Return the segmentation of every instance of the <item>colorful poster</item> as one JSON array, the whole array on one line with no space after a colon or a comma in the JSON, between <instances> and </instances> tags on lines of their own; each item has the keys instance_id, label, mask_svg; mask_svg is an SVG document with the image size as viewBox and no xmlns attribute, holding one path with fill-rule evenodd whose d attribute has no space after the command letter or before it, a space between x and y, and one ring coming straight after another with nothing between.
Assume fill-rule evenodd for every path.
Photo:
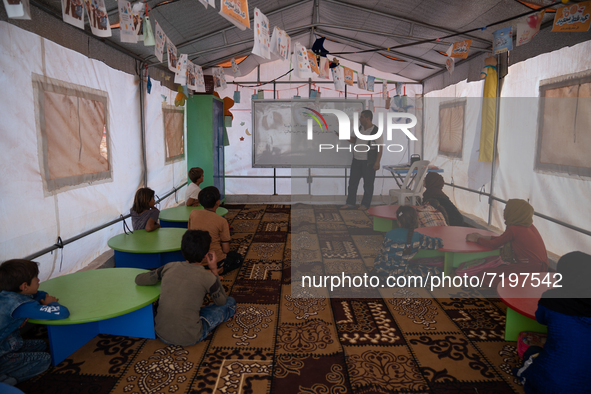
<instances>
[{"instance_id":1,"label":"colorful poster","mask_svg":"<svg viewBox=\"0 0 591 394\"><path fill-rule=\"evenodd\" d=\"M345 84L352 86L354 85L354 74L353 70L347 67L343 67L344 79Z\"/></svg>"},{"instance_id":2,"label":"colorful poster","mask_svg":"<svg viewBox=\"0 0 591 394\"><path fill-rule=\"evenodd\" d=\"M216 91L220 91L226 89L227 86L225 78L225 75L222 67L214 67L213 69L214 85L214 90Z\"/></svg>"},{"instance_id":3,"label":"colorful poster","mask_svg":"<svg viewBox=\"0 0 591 394\"><path fill-rule=\"evenodd\" d=\"M530 42L539 32L542 21L545 11L541 11L540 13L536 13L529 16L522 21L517 24L517 32L516 47Z\"/></svg>"},{"instance_id":4,"label":"colorful poster","mask_svg":"<svg viewBox=\"0 0 591 394\"><path fill-rule=\"evenodd\" d=\"M367 90L367 76L363 75L365 74L358 73L358 88L363 90Z\"/></svg>"},{"instance_id":5,"label":"colorful poster","mask_svg":"<svg viewBox=\"0 0 591 394\"><path fill-rule=\"evenodd\" d=\"M247 0L221 0L220 5L220 10L219 14L226 19L242 30L245 30L246 28L250 28L250 24L248 6ZM215 6L214 0L209 0L210 5Z\"/></svg>"},{"instance_id":6,"label":"colorful poster","mask_svg":"<svg viewBox=\"0 0 591 394\"><path fill-rule=\"evenodd\" d=\"M371 92L374 92L375 77L373 76L367 76L367 90Z\"/></svg>"},{"instance_id":7,"label":"colorful poster","mask_svg":"<svg viewBox=\"0 0 591 394\"><path fill-rule=\"evenodd\" d=\"M399 82L397 82L395 83L396 89L396 95L402 95L403 93L403 83Z\"/></svg>"},{"instance_id":8,"label":"colorful poster","mask_svg":"<svg viewBox=\"0 0 591 394\"><path fill-rule=\"evenodd\" d=\"M345 91L344 74L343 70L344 71L342 67L337 66L337 67L331 69L333 79L335 88L335 90L340 91Z\"/></svg>"},{"instance_id":9,"label":"colorful poster","mask_svg":"<svg viewBox=\"0 0 591 394\"><path fill-rule=\"evenodd\" d=\"M271 53L277 56L282 60L288 60L291 52L291 39L284 30L281 29L276 26L273 30L270 45L270 49Z\"/></svg>"},{"instance_id":10,"label":"colorful poster","mask_svg":"<svg viewBox=\"0 0 591 394\"><path fill-rule=\"evenodd\" d=\"M570 5L557 9L552 30L552 32L587 32L591 25L591 21L590 17L591 11L591 1L586 1L571 5Z\"/></svg>"},{"instance_id":11,"label":"colorful poster","mask_svg":"<svg viewBox=\"0 0 591 394\"><path fill-rule=\"evenodd\" d=\"M242 75L239 67L234 57L231 60L231 65L233 72L234 77L238 77Z\"/></svg>"},{"instance_id":12,"label":"colorful poster","mask_svg":"<svg viewBox=\"0 0 591 394\"><path fill-rule=\"evenodd\" d=\"M254 15L254 45L251 53L266 59L271 59L270 52L269 22L267 17L256 7L254 10L255 17Z\"/></svg>"},{"instance_id":13,"label":"colorful poster","mask_svg":"<svg viewBox=\"0 0 591 394\"><path fill-rule=\"evenodd\" d=\"M163 49L164 51L166 37L163 31L157 21L155 21L155 55L161 63L163 59Z\"/></svg>"},{"instance_id":14,"label":"colorful poster","mask_svg":"<svg viewBox=\"0 0 591 394\"><path fill-rule=\"evenodd\" d=\"M141 2L137 2L132 5L132 15L134 27L136 33L138 37L138 41L143 41L143 20L145 13L145 3Z\"/></svg>"},{"instance_id":15,"label":"colorful poster","mask_svg":"<svg viewBox=\"0 0 591 394\"><path fill-rule=\"evenodd\" d=\"M466 59L468 55L469 49L473 40L470 39L462 41L453 43L448 50L448 56L456 58Z\"/></svg>"},{"instance_id":16,"label":"colorful poster","mask_svg":"<svg viewBox=\"0 0 591 394\"><path fill-rule=\"evenodd\" d=\"M197 92L206 92L206 89L204 79L203 71L201 66L193 64L196 78L196 89L193 89Z\"/></svg>"},{"instance_id":17,"label":"colorful poster","mask_svg":"<svg viewBox=\"0 0 591 394\"><path fill-rule=\"evenodd\" d=\"M175 45L174 45L168 37L166 37L166 43L168 59L168 68L171 72L175 72L176 74L177 60L177 49Z\"/></svg>"},{"instance_id":18,"label":"colorful poster","mask_svg":"<svg viewBox=\"0 0 591 394\"><path fill-rule=\"evenodd\" d=\"M186 85L187 77L187 69L188 55L186 54L181 54L177 62L176 70L175 74L174 83L176 83L182 85Z\"/></svg>"},{"instance_id":19,"label":"colorful poster","mask_svg":"<svg viewBox=\"0 0 591 394\"><path fill-rule=\"evenodd\" d=\"M84 30L85 17L84 19L84 6L82 0L62 0L62 13L63 21Z\"/></svg>"},{"instance_id":20,"label":"colorful poster","mask_svg":"<svg viewBox=\"0 0 591 394\"><path fill-rule=\"evenodd\" d=\"M137 37L134 26L132 14L131 5L128 1L124 0L117 0L118 6L120 25L120 38L121 42L133 43L137 43Z\"/></svg>"},{"instance_id":21,"label":"colorful poster","mask_svg":"<svg viewBox=\"0 0 591 394\"><path fill-rule=\"evenodd\" d=\"M388 85L387 80L384 79L382 82L382 97L383 99L387 99L388 97Z\"/></svg>"},{"instance_id":22,"label":"colorful poster","mask_svg":"<svg viewBox=\"0 0 591 394\"><path fill-rule=\"evenodd\" d=\"M513 35L512 26L506 27L493 32L493 51L494 55L496 55L509 51L513 49L513 44L512 39Z\"/></svg>"},{"instance_id":23,"label":"colorful poster","mask_svg":"<svg viewBox=\"0 0 591 394\"><path fill-rule=\"evenodd\" d=\"M329 79L330 77L330 73L329 62L327 58L322 56L320 57L319 70L319 76L320 78Z\"/></svg>"},{"instance_id":24,"label":"colorful poster","mask_svg":"<svg viewBox=\"0 0 591 394\"><path fill-rule=\"evenodd\" d=\"M446 68L450 74L452 74L455 68L455 59L451 57L448 57L446 60Z\"/></svg>"},{"instance_id":25,"label":"colorful poster","mask_svg":"<svg viewBox=\"0 0 591 394\"><path fill-rule=\"evenodd\" d=\"M85 3L90 26L93 34L99 37L111 37L111 31L106 8L105 5L104 0L85 0Z\"/></svg>"},{"instance_id":26,"label":"colorful poster","mask_svg":"<svg viewBox=\"0 0 591 394\"><path fill-rule=\"evenodd\" d=\"M188 60L187 61L187 67L186 86L190 89L194 91L198 90L197 89L197 82L195 64Z\"/></svg>"},{"instance_id":27,"label":"colorful poster","mask_svg":"<svg viewBox=\"0 0 591 394\"><path fill-rule=\"evenodd\" d=\"M295 43L294 53L296 68L295 66L296 76L300 78L308 78L312 76L310 64L307 53L308 53L306 48L298 42Z\"/></svg>"},{"instance_id":28,"label":"colorful poster","mask_svg":"<svg viewBox=\"0 0 591 394\"><path fill-rule=\"evenodd\" d=\"M319 67L318 69L317 57L315 53L312 50L308 49L307 51L307 55L310 67L310 70L318 75L320 74Z\"/></svg>"}]
</instances>

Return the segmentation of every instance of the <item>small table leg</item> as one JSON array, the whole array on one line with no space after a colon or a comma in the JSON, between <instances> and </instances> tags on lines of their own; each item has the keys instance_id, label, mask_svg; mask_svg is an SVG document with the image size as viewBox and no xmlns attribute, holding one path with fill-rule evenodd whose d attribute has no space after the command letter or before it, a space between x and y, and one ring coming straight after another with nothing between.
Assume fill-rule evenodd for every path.
<instances>
[{"instance_id":1,"label":"small table leg","mask_svg":"<svg viewBox=\"0 0 591 394\"><path fill-rule=\"evenodd\" d=\"M526 331L530 331L542 333L547 333L547 326L539 323L537 321L523 315L522 315L509 307L507 307L506 317L505 336L505 341L516 341L518 338L520 332Z\"/></svg>"}]
</instances>

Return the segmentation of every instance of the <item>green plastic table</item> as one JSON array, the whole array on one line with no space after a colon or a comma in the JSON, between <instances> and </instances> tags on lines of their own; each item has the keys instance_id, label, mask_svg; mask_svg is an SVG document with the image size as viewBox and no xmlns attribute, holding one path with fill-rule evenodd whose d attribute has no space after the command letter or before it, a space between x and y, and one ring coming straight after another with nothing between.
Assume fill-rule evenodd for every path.
<instances>
[{"instance_id":1,"label":"green plastic table","mask_svg":"<svg viewBox=\"0 0 591 394\"><path fill-rule=\"evenodd\" d=\"M165 209L160 212L159 217L160 223L162 227L168 227L187 228L190 214L193 210L200 209L205 209L200 205L196 207L184 206L179 206ZM216 210L217 214L223 217L228 213L227 209L219 206Z\"/></svg>"},{"instance_id":2,"label":"green plastic table","mask_svg":"<svg viewBox=\"0 0 591 394\"><path fill-rule=\"evenodd\" d=\"M435 251L429 250L420 250L414 258L420 258L438 256L444 255L444 275L451 275L453 268L458 267L461 263L484 257L499 255L499 249L492 250L473 242L466 241L466 236L470 233L476 232L483 235L490 236L497 236L492 232L468 227L446 226L434 226L432 227L421 227L414 230L427 236L441 238L443 242L443 247Z\"/></svg>"},{"instance_id":3,"label":"green plastic table","mask_svg":"<svg viewBox=\"0 0 591 394\"><path fill-rule=\"evenodd\" d=\"M157 268L169 262L176 261L184 261L181 251L181 241L186 229L178 228L160 228L151 232L144 230L136 230L128 234L123 233L113 237L108 242L108 246L115 250L115 267L142 268Z\"/></svg>"},{"instance_id":4,"label":"green plastic table","mask_svg":"<svg viewBox=\"0 0 591 394\"><path fill-rule=\"evenodd\" d=\"M386 205L372 207L367 210L368 214L373 217L373 231L387 232L395 228L399 228L398 223L396 216L396 212L400 205L396 204Z\"/></svg>"},{"instance_id":5,"label":"green plastic table","mask_svg":"<svg viewBox=\"0 0 591 394\"><path fill-rule=\"evenodd\" d=\"M543 333L547 333L547 326L537 322L535 316L539 300L545 291L552 288L546 284L540 283L539 287L533 287L531 280L527 280L520 275L517 287L511 287L510 282L506 277L504 283L500 282L497 287L497 293L499 297L507 306L506 316L505 337L505 341L517 341L520 332L525 331L530 331ZM548 273L540 273L539 278L543 278Z\"/></svg>"},{"instance_id":6,"label":"green plastic table","mask_svg":"<svg viewBox=\"0 0 591 394\"><path fill-rule=\"evenodd\" d=\"M71 314L68 318L60 320L48 320L28 319L32 323L47 325L53 366L58 364L98 334L105 334L146 338L155 338L152 303L160 297L160 284L153 286L135 286L135 276L147 270L128 268L111 268L78 272L54 278L41 283L39 289L59 299L59 303L68 308Z\"/></svg>"}]
</instances>

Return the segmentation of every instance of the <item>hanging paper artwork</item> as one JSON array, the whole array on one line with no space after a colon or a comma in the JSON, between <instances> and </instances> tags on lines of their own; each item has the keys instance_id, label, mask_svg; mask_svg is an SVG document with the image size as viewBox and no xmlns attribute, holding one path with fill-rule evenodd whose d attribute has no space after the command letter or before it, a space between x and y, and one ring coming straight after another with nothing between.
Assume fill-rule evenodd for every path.
<instances>
[{"instance_id":1,"label":"hanging paper artwork","mask_svg":"<svg viewBox=\"0 0 591 394\"><path fill-rule=\"evenodd\" d=\"M320 74L320 71L318 67L317 59L316 55L312 50L308 49L307 52L307 57L309 62L310 68L310 70L318 75Z\"/></svg>"},{"instance_id":2,"label":"hanging paper artwork","mask_svg":"<svg viewBox=\"0 0 591 394\"><path fill-rule=\"evenodd\" d=\"M403 91L403 83L399 82L398 82L395 83L396 89L396 95L401 95L403 94L402 89Z\"/></svg>"},{"instance_id":3,"label":"hanging paper artwork","mask_svg":"<svg viewBox=\"0 0 591 394\"><path fill-rule=\"evenodd\" d=\"M205 93L206 89L204 79L203 71L201 66L190 63L193 64L193 70L195 77L195 87L193 90L197 92L201 92Z\"/></svg>"},{"instance_id":4,"label":"hanging paper artwork","mask_svg":"<svg viewBox=\"0 0 591 394\"><path fill-rule=\"evenodd\" d=\"M111 31L106 8L103 0L85 0L86 8L92 33L99 37L111 37Z\"/></svg>"},{"instance_id":5,"label":"hanging paper artwork","mask_svg":"<svg viewBox=\"0 0 591 394\"><path fill-rule=\"evenodd\" d=\"M30 11L30 7L29 0L3 0L4 4L8 18L14 19L25 20L31 20ZM62 2L62 10L64 9L63 0Z\"/></svg>"},{"instance_id":6,"label":"hanging paper artwork","mask_svg":"<svg viewBox=\"0 0 591 394\"><path fill-rule=\"evenodd\" d=\"M215 8L215 0L199 0L202 5L207 9L208 5L208 3L211 7Z\"/></svg>"},{"instance_id":7,"label":"hanging paper artwork","mask_svg":"<svg viewBox=\"0 0 591 394\"><path fill-rule=\"evenodd\" d=\"M375 77L373 76L367 76L367 90L371 92L374 92Z\"/></svg>"},{"instance_id":8,"label":"hanging paper artwork","mask_svg":"<svg viewBox=\"0 0 591 394\"><path fill-rule=\"evenodd\" d=\"M196 75L195 64L188 60L187 61L187 66L186 83L187 87L192 90L195 91L197 90L197 82Z\"/></svg>"},{"instance_id":9,"label":"hanging paper artwork","mask_svg":"<svg viewBox=\"0 0 591 394\"><path fill-rule=\"evenodd\" d=\"M234 90L233 98L235 103L240 103L241 96L240 91L236 90L235 92ZM242 125L245 123L243 122L240 124Z\"/></svg>"},{"instance_id":10,"label":"hanging paper artwork","mask_svg":"<svg viewBox=\"0 0 591 394\"><path fill-rule=\"evenodd\" d=\"M177 83L181 85L186 85L187 79L187 69L188 55L186 54L180 54L177 64L174 81L174 83Z\"/></svg>"},{"instance_id":11,"label":"hanging paper artwork","mask_svg":"<svg viewBox=\"0 0 591 394\"><path fill-rule=\"evenodd\" d=\"M214 90L216 91L220 91L226 89L227 85L225 79L225 75L222 67L215 67L214 69L213 67L214 86Z\"/></svg>"},{"instance_id":12,"label":"hanging paper artwork","mask_svg":"<svg viewBox=\"0 0 591 394\"><path fill-rule=\"evenodd\" d=\"M325 57L320 57L319 72L319 77L321 78L328 79L330 78L329 63L328 59Z\"/></svg>"},{"instance_id":13,"label":"hanging paper artwork","mask_svg":"<svg viewBox=\"0 0 591 394\"><path fill-rule=\"evenodd\" d=\"M512 30L512 26L508 26L508 27L500 29L494 32L493 33L493 51L494 55L496 55L512 50L513 48L512 38L513 34Z\"/></svg>"},{"instance_id":14,"label":"hanging paper artwork","mask_svg":"<svg viewBox=\"0 0 591 394\"><path fill-rule=\"evenodd\" d=\"M354 84L354 74L353 70L347 67L343 67L344 79L344 83L350 86L353 86Z\"/></svg>"},{"instance_id":15,"label":"hanging paper artwork","mask_svg":"<svg viewBox=\"0 0 591 394\"><path fill-rule=\"evenodd\" d=\"M530 42L539 32L545 11L541 11L541 12L533 14L518 23L517 24L517 33L516 46L524 45Z\"/></svg>"},{"instance_id":16,"label":"hanging paper artwork","mask_svg":"<svg viewBox=\"0 0 591 394\"><path fill-rule=\"evenodd\" d=\"M132 15L135 32L136 32L138 41L143 41L143 23L145 12L145 3L141 2L137 2L132 5Z\"/></svg>"},{"instance_id":17,"label":"hanging paper artwork","mask_svg":"<svg viewBox=\"0 0 591 394\"><path fill-rule=\"evenodd\" d=\"M586 1L571 5L569 5L557 9L552 30L552 32L584 32L588 31L591 25L591 1Z\"/></svg>"},{"instance_id":18,"label":"hanging paper artwork","mask_svg":"<svg viewBox=\"0 0 591 394\"><path fill-rule=\"evenodd\" d=\"M167 36L166 39L166 43L168 59L168 69L172 72L176 73L177 63L178 58L177 57L177 49L176 47Z\"/></svg>"},{"instance_id":19,"label":"hanging paper artwork","mask_svg":"<svg viewBox=\"0 0 591 394\"><path fill-rule=\"evenodd\" d=\"M163 59L163 52L165 44L165 41L166 37L163 31L157 21L155 21L155 55L161 63Z\"/></svg>"},{"instance_id":20,"label":"hanging paper artwork","mask_svg":"<svg viewBox=\"0 0 591 394\"><path fill-rule=\"evenodd\" d=\"M294 54L296 66L295 68L296 72L296 76L300 78L308 78L312 76L310 63L308 59L307 50L304 46L297 42L296 41L294 50Z\"/></svg>"},{"instance_id":21,"label":"hanging paper artwork","mask_svg":"<svg viewBox=\"0 0 591 394\"><path fill-rule=\"evenodd\" d=\"M271 53L277 56L282 60L288 60L291 52L291 39L289 35L283 30L276 26L273 30L270 45L270 49Z\"/></svg>"},{"instance_id":22,"label":"hanging paper artwork","mask_svg":"<svg viewBox=\"0 0 591 394\"><path fill-rule=\"evenodd\" d=\"M448 57L446 60L446 68L450 74L452 74L455 68L455 59L451 57Z\"/></svg>"},{"instance_id":23,"label":"hanging paper artwork","mask_svg":"<svg viewBox=\"0 0 591 394\"><path fill-rule=\"evenodd\" d=\"M82 0L62 0L62 15L63 21L84 30L85 17L84 19L84 6ZM7 10L8 13L8 7Z\"/></svg>"},{"instance_id":24,"label":"hanging paper artwork","mask_svg":"<svg viewBox=\"0 0 591 394\"><path fill-rule=\"evenodd\" d=\"M226 19L242 30L245 30L246 28L250 28L250 22L249 17L248 4L247 0L221 0L220 5L220 10L219 14ZM214 0L209 0L211 5L215 4Z\"/></svg>"},{"instance_id":25,"label":"hanging paper artwork","mask_svg":"<svg viewBox=\"0 0 591 394\"><path fill-rule=\"evenodd\" d=\"M234 57L231 60L231 66L233 71L234 77L238 77L242 75L239 67Z\"/></svg>"},{"instance_id":26,"label":"hanging paper artwork","mask_svg":"<svg viewBox=\"0 0 591 394\"><path fill-rule=\"evenodd\" d=\"M367 90L367 76L363 75L365 74L358 73L358 88L363 90Z\"/></svg>"},{"instance_id":27,"label":"hanging paper artwork","mask_svg":"<svg viewBox=\"0 0 591 394\"><path fill-rule=\"evenodd\" d=\"M382 97L383 99L387 99L388 97L388 85L387 80L384 79L382 82Z\"/></svg>"},{"instance_id":28,"label":"hanging paper artwork","mask_svg":"<svg viewBox=\"0 0 591 394\"><path fill-rule=\"evenodd\" d=\"M252 51L253 54L257 55L266 59L270 59L270 49L269 26L269 22L267 17L263 14L262 14L258 8L255 8L254 13L255 14L254 19L254 45Z\"/></svg>"},{"instance_id":29,"label":"hanging paper artwork","mask_svg":"<svg viewBox=\"0 0 591 394\"><path fill-rule=\"evenodd\" d=\"M341 67L336 67L332 69L331 70L335 88L335 90L340 91L344 91L345 89L344 75L343 68Z\"/></svg>"},{"instance_id":30,"label":"hanging paper artwork","mask_svg":"<svg viewBox=\"0 0 591 394\"><path fill-rule=\"evenodd\" d=\"M447 53L449 57L465 59L467 58L470 46L471 46L472 41L473 40L470 39L462 41L453 43L449 48Z\"/></svg>"},{"instance_id":31,"label":"hanging paper artwork","mask_svg":"<svg viewBox=\"0 0 591 394\"><path fill-rule=\"evenodd\" d=\"M118 6L120 25L120 38L121 42L132 43L137 43L137 37L133 23L133 18L132 14L131 5L128 1L124 0L117 0ZM72 1L70 0L66 0L67 2Z\"/></svg>"}]
</instances>

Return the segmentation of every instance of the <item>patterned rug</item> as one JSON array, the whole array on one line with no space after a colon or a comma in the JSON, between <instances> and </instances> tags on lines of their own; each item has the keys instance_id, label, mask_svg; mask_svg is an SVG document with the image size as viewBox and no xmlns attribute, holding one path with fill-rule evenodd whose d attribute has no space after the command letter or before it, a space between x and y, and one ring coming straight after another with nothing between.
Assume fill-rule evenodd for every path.
<instances>
[{"instance_id":1,"label":"patterned rug","mask_svg":"<svg viewBox=\"0 0 591 394\"><path fill-rule=\"evenodd\" d=\"M382 242L383 233L373 232L371 218L365 212L354 210L341 211L334 205L229 205L227 217L232 230L231 248L246 256L244 266L222 278L226 291L236 299L238 306L235 319L221 325L203 342L189 347L169 346L160 341L105 335L99 335L57 366L40 376L17 386L26 393L126 393L130 394L203 393L283 394L298 393L364 394L377 393L522 393L523 389L511 375L511 370L518 362L516 343L504 341L505 305L497 299L473 298L437 298L437 291L397 289L391 298L354 298L354 292L333 293L330 299L327 290L301 287L299 283L292 283L291 259L311 262L309 269L319 273L341 272L345 263L349 272L367 272ZM27 335L42 338L48 335L43 327L37 327Z\"/></svg>"}]
</instances>

